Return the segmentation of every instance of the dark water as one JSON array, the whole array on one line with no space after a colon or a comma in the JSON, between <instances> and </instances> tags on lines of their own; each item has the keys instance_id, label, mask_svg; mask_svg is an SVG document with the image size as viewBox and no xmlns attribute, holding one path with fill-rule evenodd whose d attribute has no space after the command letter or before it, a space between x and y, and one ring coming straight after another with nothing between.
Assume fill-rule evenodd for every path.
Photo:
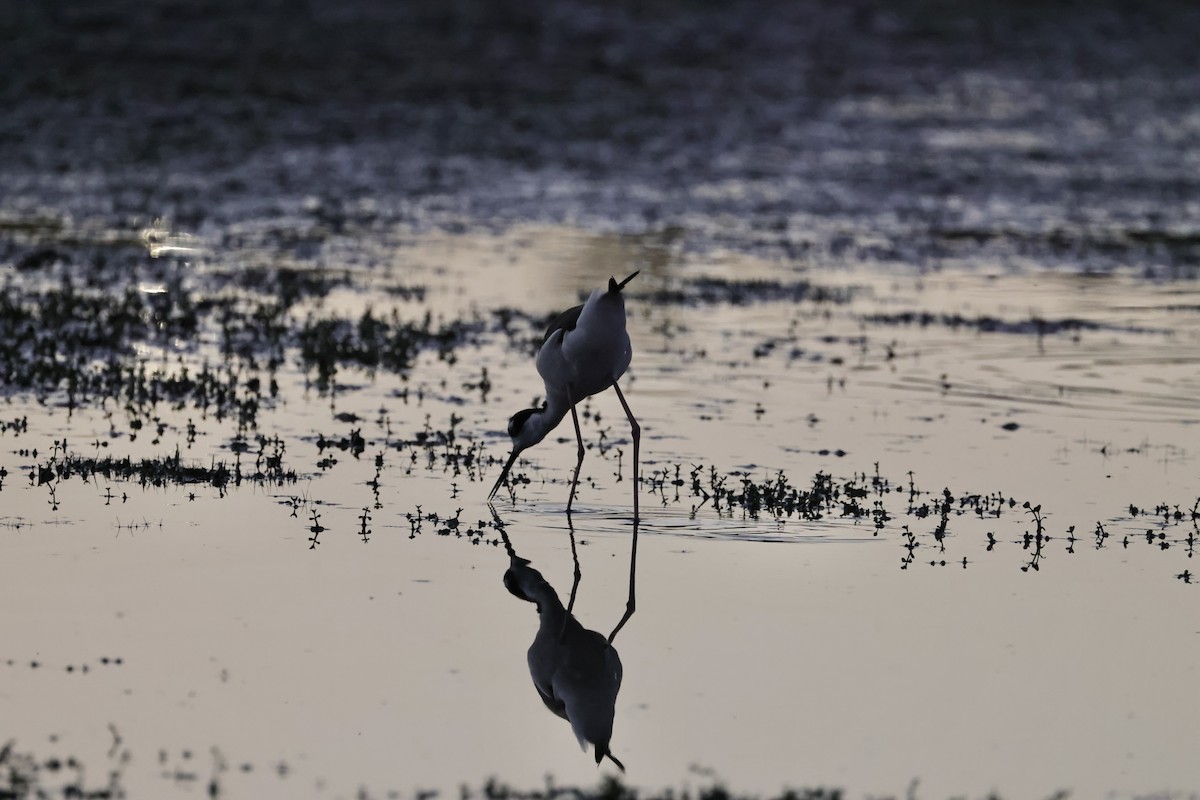
<instances>
[{"instance_id":1,"label":"dark water","mask_svg":"<svg viewBox=\"0 0 1200 800\"><path fill-rule=\"evenodd\" d=\"M663 235L700 249L721 246L813 262L931 268L946 264L1050 265L1078 272L1129 268L1160 277L1195 276L1200 256L1198 189L1200 71L1193 36L1200 20L1192 3L1119 4L946 3L658 2L613 8L583 3L202 2L82 2L48 5L21 0L0 24L0 157L5 227L136 227L158 214L191 231L208 227L226 244L272 240L281 227L299 259L310 257L313 236L401 222L421 226L540 221Z\"/></svg>"}]
</instances>

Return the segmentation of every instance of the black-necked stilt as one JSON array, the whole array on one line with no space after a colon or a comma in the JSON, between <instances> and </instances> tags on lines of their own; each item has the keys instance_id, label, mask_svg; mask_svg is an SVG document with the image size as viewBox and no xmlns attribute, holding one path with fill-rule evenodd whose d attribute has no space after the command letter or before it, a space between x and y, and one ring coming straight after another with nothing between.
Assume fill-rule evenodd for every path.
<instances>
[{"instance_id":1,"label":"black-necked stilt","mask_svg":"<svg viewBox=\"0 0 1200 800\"><path fill-rule=\"evenodd\" d=\"M550 323L537 355L536 367L544 382L546 399L541 407L525 409L512 416L507 428L513 444L512 452L489 496L493 497L505 480L513 464L522 451L542 441L561 421L569 410L572 416L578 444L578 453L567 508L570 514L585 451L575 405L581 400L611 387L615 390L631 426L633 451L634 519L638 519L638 468L640 428L617 382L630 364L632 351L628 334L622 290L639 272L635 272L619 283L611 276L606 288L593 291L586 303L563 312Z\"/></svg>"},{"instance_id":2,"label":"black-necked stilt","mask_svg":"<svg viewBox=\"0 0 1200 800\"><path fill-rule=\"evenodd\" d=\"M621 660L611 641L598 632L584 628L561 602L555 590L527 560L516 556L502 527L501 533L510 558L510 565L504 576L505 587L516 597L536 604L540 626L527 654L528 666L537 692L548 709L569 722L582 749L593 744L596 764L606 757L624 772L624 765L609 750L615 713L615 706L623 675ZM571 594L578 585L579 571L576 562L576 582Z\"/></svg>"}]
</instances>

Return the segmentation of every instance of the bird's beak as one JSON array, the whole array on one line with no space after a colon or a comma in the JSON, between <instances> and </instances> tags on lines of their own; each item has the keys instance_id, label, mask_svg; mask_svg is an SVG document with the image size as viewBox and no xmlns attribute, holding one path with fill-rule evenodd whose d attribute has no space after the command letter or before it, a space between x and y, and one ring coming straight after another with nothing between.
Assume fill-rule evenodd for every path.
<instances>
[{"instance_id":1,"label":"bird's beak","mask_svg":"<svg viewBox=\"0 0 1200 800\"><path fill-rule=\"evenodd\" d=\"M620 290L627 284L635 277L641 272L638 270L633 273L617 284L617 289Z\"/></svg>"},{"instance_id":2,"label":"bird's beak","mask_svg":"<svg viewBox=\"0 0 1200 800\"><path fill-rule=\"evenodd\" d=\"M492 499L506 479L511 467L521 451L514 447L514 448L495 484L488 496L489 501Z\"/></svg>"}]
</instances>

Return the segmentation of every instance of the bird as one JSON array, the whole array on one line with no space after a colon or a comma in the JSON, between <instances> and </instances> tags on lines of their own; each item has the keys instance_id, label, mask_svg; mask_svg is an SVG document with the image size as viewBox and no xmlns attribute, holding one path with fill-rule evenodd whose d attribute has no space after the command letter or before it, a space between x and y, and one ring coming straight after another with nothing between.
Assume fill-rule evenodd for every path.
<instances>
[{"instance_id":1,"label":"bird","mask_svg":"<svg viewBox=\"0 0 1200 800\"><path fill-rule=\"evenodd\" d=\"M592 743L597 766L606 756L624 773L625 766L610 750L616 700L623 676L623 669L618 653L609 640L598 632L585 628L563 605L554 589L530 563L513 552L505 537L511 563L504 576L504 584L512 595L536 605L539 618L538 632L527 653L528 666L535 688L546 707L558 716L568 721L582 749Z\"/></svg>"},{"instance_id":2,"label":"bird","mask_svg":"<svg viewBox=\"0 0 1200 800\"><path fill-rule=\"evenodd\" d=\"M614 389L630 423L633 448L634 520L638 518L638 464L640 440L640 426L629 407L618 383L631 362L632 348L626 325L623 289L641 271L636 271L620 282L610 276L607 287L594 290L586 302L561 313L549 324L536 357L536 367L544 382L545 400L540 407L523 409L512 416L508 424L508 433L512 440L512 452L488 497L492 498L503 484L520 453L542 441L570 411L578 444L577 459L566 509L570 516L585 452L576 409L577 403L610 387Z\"/></svg>"}]
</instances>

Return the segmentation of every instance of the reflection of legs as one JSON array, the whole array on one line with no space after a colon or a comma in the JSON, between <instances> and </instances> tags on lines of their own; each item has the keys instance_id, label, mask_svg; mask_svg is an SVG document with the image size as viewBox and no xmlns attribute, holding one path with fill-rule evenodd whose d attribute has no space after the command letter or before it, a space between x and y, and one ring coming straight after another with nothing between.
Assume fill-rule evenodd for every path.
<instances>
[{"instance_id":1,"label":"reflection of legs","mask_svg":"<svg viewBox=\"0 0 1200 800\"><path fill-rule=\"evenodd\" d=\"M577 553L575 535L572 521L570 516L567 517L574 571L572 588L567 609L568 616L572 613L577 591L581 578L581 573L580 564Z\"/></svg>"},{"instance_id":2,"label":"reflection of legs","mask_svg":"<svg viewBox=\"0 0 1200 800\"><path fill-rule=\"evenodd\" d=\"M575 406L574 399L571 394L570 387L568 384L567 391L568 401L570 405L572 418L577 439L578 450L577 455L577 461L572 480L567 510L568 518L571 512L573 501L576 491L580 471L585 452L584 445L582 441L581 431Z\"/></svg>"},{"instance_id":3,"label":"reflection of legs","mask_svg":"<svg viewBox=\"0 0 1200 800\"><path fill-rule=\"evenodd\" d=\"M494 525L500 534L506 551L510 558L518 558L508 537L505 526L494 505L489 500L488 505L494 520Z\"/></svg>"},{"instance_id":4,"label":"reflection of legs","mask_svg":"<svg viewBox=\"0 0 1200 800\"><path fill-rule=\"evenodd\" d=\"M560 640L566 629L568 620L572 618L573 607L576 597L577 592L581 579L581 572L580 565L577 553L575 535L571 516L568 514L567 518L574 569L573 582L566 613L560 633Z\"/></svg>"},{"instance_id":5,"label":"reflection of legs","mask_svg":"<svg viewBox=\"0 0 1200 800\"><path fill-rule=\"evenodd\" d=\"M629 591L626 610L623 616L607 639L611 643L619 631L625 624L635 611L635 586L637 543L638 531L640 519L638 498L640 477L639 468L640 426L631 411L616 381L612 384L630 423L633 446L633 484L634 488L633 525L630 565Z\"/></svg>"}]
</instances>

